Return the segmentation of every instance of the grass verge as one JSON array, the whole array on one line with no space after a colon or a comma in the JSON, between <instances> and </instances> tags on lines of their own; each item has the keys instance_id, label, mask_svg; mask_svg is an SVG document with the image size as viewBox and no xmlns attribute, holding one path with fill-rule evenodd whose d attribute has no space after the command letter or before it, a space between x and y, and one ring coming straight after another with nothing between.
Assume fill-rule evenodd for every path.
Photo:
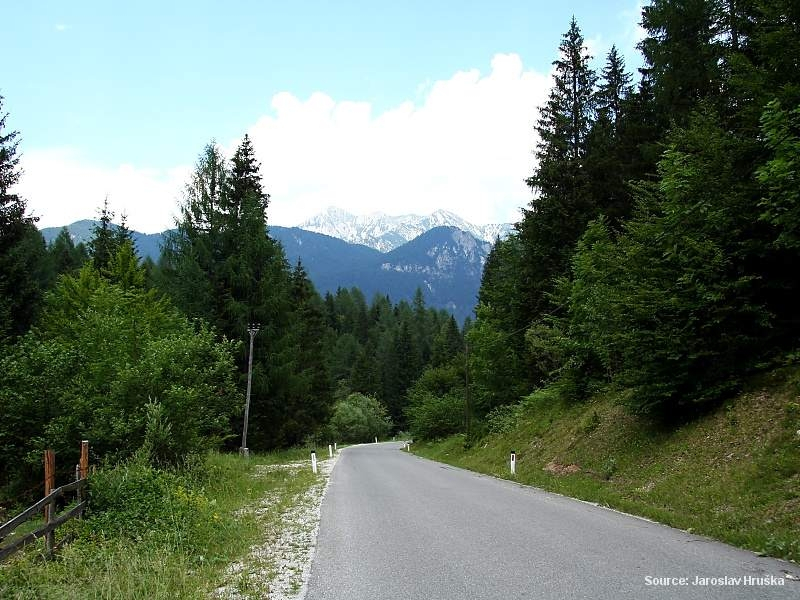
<instances>
[{"instance_id":1,"label":"grass verge","mask_svg":"<svg viewBox=\"0 0 800 600\"><path fill-rule=\"evenodd\" d=\"M709 415L675 429L659 429L624 411L612 394L598 396L586 403L569 405L555 399L552 390L540 389L504 416L504 424L468 449L460 435L436 442L419 442L411 450L428 458L597 503L711 537L764 554L800 562L800 369L793 367L756 378L744 392ZM509 451L517 452L517 475L512 478L509 471Z\"/></svg>"},{"instance_id":2,"label":"grass verge","mask_svg":"<svg viewBox=\"0 0 800 600\"><path fill-rule=\"evenodd\" d=\"M191 467L177 471L159 471L133 461L98 473L92 478L92 510L85 520L71 522L59 530L59 537L72 539L50 560L43 560L41 547L31 546L0 566L0 597L12 599L68 599L115 598L180 599L208 598L220 584L229 565L247 555L251 547L259 543L265 524L280 530L282 514L295 500L319 480L309 469L282 469L269 466L307 458L304 450L253 456L248 461L236 455L212 453ZM250 509L264 498L270 499L263 511Z\"/></svg>"}]
</instances>

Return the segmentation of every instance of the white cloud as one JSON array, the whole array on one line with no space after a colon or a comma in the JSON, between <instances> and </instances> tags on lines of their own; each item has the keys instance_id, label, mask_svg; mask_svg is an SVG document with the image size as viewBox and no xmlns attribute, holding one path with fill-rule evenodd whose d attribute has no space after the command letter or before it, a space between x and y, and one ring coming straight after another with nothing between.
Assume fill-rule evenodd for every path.
<instances>
[{"instance_id":1,"label":"white cloud","mask_svg":"<svg viewBox=\"0 0 800 600\"><path fill-rule=\"evenodd\" d=\"M105 197L108 196L110 209L116 213L116 222L123 213L127 214L129 227L148 233L160 231L172 226L172 215L177 212L177 199L190 171L189 167L178 167L166 170L141 168L126 164L110 169L88 163L75 150L61 148L49 150L28 150L22 156L23 175L19 184L19 194L26 198L29 212L40 217L39 227L66 225L77 220L96 217Z\"/></svg>"},{"instance_id":2,"label":"white cloud","mask_svg":"<svg viewBox=\"0 0 800 600\"><path fill-rule=\"evenodd\" d=\"M71 28L69 25L59 23L54 26L54 29L59 32L62 32L67 30Z\"/></svg>"},{"instance_id":3,"label":"white cloud","mask_svg":"<svg viewBox=\"0 0 800 600\"><path fill-rule=\"evenodd\" d=\"M315 93L303 101L284 91L272 99L272 113L261 118L248 130L262 164L265 185L272 195L271 221L280 224L295 224L331 205L359 214L380 210L392 214L411 212L426 214L438 208L448 209L475 223L517 220L519 207L526 205L530 195L523 181L532 170L536 107L542 103L550 86L549 76L525 70L518 54L497 54L491 61L491 72L484 76L477 70L463 71L415 90L424 94L419 104L407 101L379 115L373 115L369 103L337 101L322 93Z\"/></svg>"},{"instance_id":4,"label":"white cloud","mask_svg":"<svg viewBox=\"0 0 800 600\"><path fill-rule=\"evenodd\" d=\"M551 83L550 76L525 69L518 54L498 54L493 57L488 75L474 69L457 73L447 80L423 83L417 90L409 90L418 100L409 100L377 115L369 102L336 100L319 91L304 100L284 91L272 97L270 112L248 128L263 171L265 187L272 197L268 216L272 224L294 225L332 205L360 215L380 210L389 214L416 213L427 214L441 207L478 224L518 220L520 207L527 205L531 196L523 180L533 171L534 127L538 107L544 100ZM127 211L130 227L150 232L170 227L189 167L161 170L124 165L110 170L87 164L77 153L63 150L39 151L29 150L23 155L24 178L19 187L33 212L42 216L41 226L65 224L81 218L92 218L107 193L115 212ZM238 140L225 147L229 156Z\"/></svg>"},{"instance_id":5,"label":"white cloud","mask_svg":"<svg viewBox=\"0 0 800 600\"><path fill-rule=\"evenodd\" d=\"M647 31L641 26L642 12L644 5L642 0L637 0L629 10L624 10L619 14L620 19L625 25L624 38L624 42L621 49L626 58L626 62L629 67L634 66L639 66L642 62L642 57L637 48L638 44L647 37Z\"/></svg>"}]
</instances>

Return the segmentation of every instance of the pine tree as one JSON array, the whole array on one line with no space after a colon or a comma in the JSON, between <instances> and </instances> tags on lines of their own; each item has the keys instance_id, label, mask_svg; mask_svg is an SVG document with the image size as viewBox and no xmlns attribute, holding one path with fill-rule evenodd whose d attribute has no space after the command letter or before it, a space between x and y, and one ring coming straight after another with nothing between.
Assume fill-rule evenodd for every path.
<instances>
[{"instance_id":1,"label":"pine tree","mask_svg":"<svg viewBox=\"0 0 800 600\"><path fill-rule=\"evenodd\" d=\"M625 111L631 92L631 75L625 71L624 59L618 53L616 47L612 46L603 69L596 94L596 117L586 141L586 155L585 164L587 183L587 192L591 199L592 212L605 214L614 225L629 216L631 206L631 201L626 179L630 174L626 167L631 158L621 153L620 136L621 125L627 117Z\"/></svg>"},{"instance_id":2,"label":"pine tree","mask_svg":"<svg viewBox=\"0 0 800 600\"><path fill-rule=\"evenodd\" d=\"M327 367L324 341L327 330L323 303L299 261L291 274L291 299L294 310L294 325L296 332L297 363L305 389L297 404L295 412L303 415L301 427L294 439L301 440L303 435L324 425L330 415L333 402L333 394L331 380Z\"/></svg>"},{"instance_id":3,"label":"pine tree","mask_svg":"<svg viewBox=\"0 0 800 600\"><path fill-rule=\"evenodd\" d=\"M436 367L446 365L464 352L464 341L455 319L452 315L446 320L433 340L432 347L431 366Z\"/></svg>"},{"instance_id":4,"label":"pine tree","mask_svg":"<svg viewBox=\"0 0 800 600\"><path fill-rule=\"evenodd\" d=\"M92 238L89 242L89 251L92 258L94 268L101 273L105 272L108 268L112 258L116 253L119 246L120 239L117 234L114 226L112 222L115 214L109 209L108 196L104 200L103 205L99 210L99 219L92 229Z\"/></svg>"},{"instance_id":5,"label":"pine tree","mask_svg":"<svg viewBox=\"0 0 800 600\"><path fill-rule=\"evenodd\" d=\"M0 339L18 336L28 330L36 315L41 301L42 291L48 278L47 257L43 238L35 226L36 218L26 215L26 201L12 191L20 177L18 149L19 131L6 131L8 113L3 113L3 97L0 95Z\"/></svg>"},{"instance_id":6,"label":"pine tree","mask_svg":"<svg viewBox=\"0 0 800 600\"><path fill-rule=\"evenodd\" d=\"M68 230L65 226L49 246L48 251L55 275L70 274L78 270L89 257L84 244L75 245Z\"/></svg>"},{"instance_id":7,"label":"pine tree","mask_svg":"<svg viewBox=\"0 0 800 600\"><path fill-rule=\"evenodd\" d=\"M297 443L312 430L317 421L305 403L311 386L320 387L313 370L307 370L298 356L299 340L304 334L293 313L291 272L281 246L268 236L266 211L269 195L263 190L257 161L250 140L245 137L228 166L219 148L213 142L203 150L186 190L177 229L167 240L160 262L166 285L178 305L192 317L200 317L212 323L218 332L230 339L244 339L249 324L258 323L262 327L255 339L250 420L247 443L256 450ZM244 344L237 358L243 380L246 372L247 352Z\"/></svg>"},{"instance_id":8,"label":"pine tree","mask_svg":"<svg viewBox=\"0 0 800 600\"><path fill-rule=\"evenodd\" d=\"M685 124L690 113L701 99L715 97L720 93L720 68L723 52L718 36L720 32L720 2L709 0L654 0L651 4L643 8L641 25L649 34L639 45L646 62L646 74L653 81L658 108L679 125Z\"/></svg>"},{"instance_id":9,"label":"pine tree","mask_svg":"<svg viewBox=\"0 0 800 600\"><path fill-rule=\"evenodd\" d=\"M554 279L565 271L574 246L589 219L594 215L590 195L586 189L585 159L587 152L587 138L590 132L596 108L595 73L589 66L590 57L587 53L579 27L573 18L559 48L560 58L553 63L555 67L553 87L535 128L540 138L536 152L538 164L535 172L526 182L535 194L529 208L523 210L523 220L518 226L524 250L524 257L521 264L525 302L531 320L541 314L548 306L547 294Z\"/></svg>"},{"instance_id":10,"label":"pine tree","mask_svg":"<svg viewBox=\"0 0 800 600\"><path fill-rule=\"evenodd\" d=\"M601 73L601 77L596 96L597 108L598 113L605 113L614 129L616 129L622 117L624 103L631 93L631 75L625 69L624 59L618 52L615 45L613 45L607 56L606 63Z\"/></svg>"}]
</instances>

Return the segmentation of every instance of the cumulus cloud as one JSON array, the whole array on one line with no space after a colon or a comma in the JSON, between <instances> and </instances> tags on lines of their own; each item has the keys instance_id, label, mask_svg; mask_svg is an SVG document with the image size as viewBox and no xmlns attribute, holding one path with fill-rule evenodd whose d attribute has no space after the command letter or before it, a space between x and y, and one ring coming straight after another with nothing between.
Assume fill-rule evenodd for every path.
<instances>
[{"instance_id":1,"label":"cumulus cloud","mask_svg":"<svg viewBox=\"0 0 800 600\"><path fill-rule=\"evenodd\" d=\"M333 205L357 214L381 211L390 214L414 213L427 214L441 207L478 224L515 221L531 196L523 181L533 170L537 107L543 102L551 84L550 75L526 70L517 54L495 54L487 74L476 69L458 72L448 79L421 83L419 88L408 92L415 97L377 114L369 102L335 99L320 91L302 99L288 92L277 93L271 100L270 110L248 129L262 167L265 187L272 197L269 215L271 224L294 225ZM26 150L23 159L24 177L19 187L33 212L42 216L41 226L66 224L78 219L93 217L106 194L115 212L127 212L130 226L149 233L169 227L190 168L153 169L125 164L111 170L87 163L76 151L62 150ZM224 145L229 157L239 140Z\"/></svg>"},{"instance_id":2,"label":"cumulus cloud","mask_svg":"<svg viewBox=\"0 0 800 600\"><path fill-rule=\"evenodd\" d=\"M172 215L177 212L177 197L190 172L190 167L177 167L164 170L141 168L127 164L110 169L89 163L75 150L62 148L46 150L27 150L22 157L23 175L19 184L19 192L27 201L29 212L40 218L39 227L66 225L77 220L96 217L105 197L109 199L110 208L116 213L116 222L123 213L127 214L129 226L145 233L159 232L173 225Z\"/></svg>"},{"instance_id":3,"label":"cumulus cloud","mask_svg":"<svg viewBox=\"0 0 800 600\"><path fill-rule=\"evenodd\" d=\"M378 115L367 102L338 101L318 92L303 100L283 91L272 99L270 114L260 119L248 130L262 164L265 185L272 195L272 222L294 224L333 205L357 214L379 211L395 214L408 212L426 214L437 208L448 209L476 223L517 220L519 208L529 201L529 192L523 180L532 170L536 108L543 102L550 85L549 76L524 69L519 55L498 53L491 61L491 71L484 76L476 69L455 73L451 78L425 85L421 102L407 101Z\"/></svg>"}]
</instances>

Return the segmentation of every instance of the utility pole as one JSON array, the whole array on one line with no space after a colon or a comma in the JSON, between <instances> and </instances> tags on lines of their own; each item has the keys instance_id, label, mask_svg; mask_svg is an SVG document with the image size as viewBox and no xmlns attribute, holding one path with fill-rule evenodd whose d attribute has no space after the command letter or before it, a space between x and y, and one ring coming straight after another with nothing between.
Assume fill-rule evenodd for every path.
<instances>
[{"instance_id":1,"label":"utility pole","mask_svg":"<svg viewBox=\"0 0 800 600\"><path fill-rule=\"evenodd\" d=\"M249 450L247 446L247 436L249 417L249 413L251 392L252 372L253 350L253 344L254 338L259 330L259 324L250 324L248 331L250 337L248 369L246 399L242 445L240 449L241 456L249 457Z\"/></svg>"}]
</instances>

